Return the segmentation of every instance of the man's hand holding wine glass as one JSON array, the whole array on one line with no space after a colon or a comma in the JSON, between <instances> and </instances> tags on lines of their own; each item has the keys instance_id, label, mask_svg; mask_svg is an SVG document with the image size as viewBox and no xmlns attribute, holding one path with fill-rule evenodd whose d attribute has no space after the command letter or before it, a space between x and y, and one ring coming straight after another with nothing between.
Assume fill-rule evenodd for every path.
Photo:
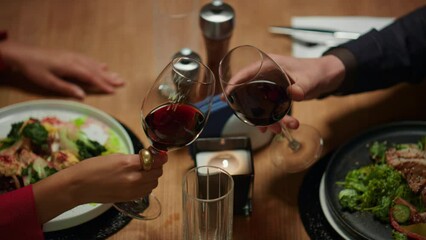
<instances>
[{"instance_id":1,"label":"man's hand holding wine glass","mask_svg":"<svg viewBox=\"0 0 426 240\"><path fill-rule=\"evenodd\" d=\"M309 126L305 125L301 128L297 120L288 115L291 107L292 100L301 100L310 95L305 95L310 91L314 92L316 87L322 87L313 85L305 84L301 81L301 85L295 85L293 81L289 76L286 70L271 57L255 47L248 45L244 45L233 49L225 55L220 64L219 70L220 82L222 86L224 97L237 116L245 123L259 127L264 131L267 127L278 134L272 142L270 148L270 155L273 162L288 172L295 172L304 170L315 162L319 157L322 149L323 143L322 139L317 130ZM296 131L288 131L287 125L299 129ZM305 82L309 84L309 75Z\"/></svg>"}]
</instances>

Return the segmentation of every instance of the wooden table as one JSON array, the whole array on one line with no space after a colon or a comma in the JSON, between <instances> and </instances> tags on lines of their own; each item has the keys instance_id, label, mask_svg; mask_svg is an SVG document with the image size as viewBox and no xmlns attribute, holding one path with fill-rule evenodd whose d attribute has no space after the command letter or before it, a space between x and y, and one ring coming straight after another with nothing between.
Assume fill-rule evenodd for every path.
<instances>
[{"instance_id":1,"label":"wooden table","mask_svg":"<svg viewBox=\"0 0 426 240\"><path fill-rule=\"evenodd\" d=\"M126 125L138 135L144 144L149 145L139 123L139 108L144 91L149 87L157 73L153 72L152 22L151 2L147 0L37 0L33 1L17 0L0 0L0 29L8 29L11 39L30 44L51 48L61 48L83 53L105 62L127 81L126 86L113 95L90 95L82 102L105 111ZM425 83L418 86L402 85L385 90L344 97L333 97L294 104L294 114L302 122L315 126L321 133L325 141L325 153L329 152L350 138L369 127L378 124L398 120L426 120ZM231 47L243 44L254 44L267 52L291 55L291 43L289 39L269 34L266 29L270 25L289 25L292 16L333 16L356 15L397 17L424 4L424 0L374 0L343 1L337 0L311 1L305 0L291 1L269 0L231 0L227 2L233 6L237 15L235 28L231 42ZM297 201L299 188L305 173L293 174L285 174L268 162L267 148L255 152L255 168L256 172L254 190L253 214L249 217L234 216L234 239L310 239L300 219ZM171 153L158 187L155 192L161 200L164 208L162 216L153 221L133 221L109 239L180 239L182 234L181 179L184 172L192 166L192 161L185 148ZM63 99L65 98L31 87L18 88L9 84L10 79L1 79L0 96L0 107L31 100L42 99ZM194 34L200 34L198 30L194 28Z\"/></svg>"}]
</instances>

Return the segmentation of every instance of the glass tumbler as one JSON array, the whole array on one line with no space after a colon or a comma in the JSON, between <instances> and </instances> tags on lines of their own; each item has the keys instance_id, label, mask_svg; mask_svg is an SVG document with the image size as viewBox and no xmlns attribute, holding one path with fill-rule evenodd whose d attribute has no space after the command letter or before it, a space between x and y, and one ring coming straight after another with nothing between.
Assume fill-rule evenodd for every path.
<instances>
[{"instance_id":1,"label":"glass tumbler","mask_svg":"<svg viewBox=\"0 0 426 240\"><path fill-rule=\"evenodd\" d=\"M187 240L191 239L218 240L223 240L232 239L234 184L232 176L223 169L218 167L210 166L198 166L188 171L185 175L183 179L183 239Z\"/></svg>"},{"instance_id":2,"label":"glass tumbler","mask_svg":"<svg viewBox=\"0 0 426 240\"><path fill-rule=\"evenodd\" d=\"M153 70L155 75L161 72L164 66L168 64L172 60L174 55L182 49L189 49L193 52L200 52L201 35L198 31L199 27L198 26L199 0L151 0L153 17L152 22L153 33L152 37L154 54L154 66Z\"/></svg>"}]
</instances>

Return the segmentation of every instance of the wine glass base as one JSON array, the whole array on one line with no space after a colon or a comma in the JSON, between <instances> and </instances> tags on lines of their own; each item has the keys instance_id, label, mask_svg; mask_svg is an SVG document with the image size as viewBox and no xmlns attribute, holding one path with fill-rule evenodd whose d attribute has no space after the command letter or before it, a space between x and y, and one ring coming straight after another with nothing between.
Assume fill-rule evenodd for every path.
<instances>
[{"instance_id":1,"label":"wine glass base","mask_svg":"<svg viewBox=\"0 0 426 240\"><path fill-rule=\"evenodd\" d=\"M158 199L154 195L150 194L149 196L135 200L126 202L120 202L114 203L114 207L122 213L130 217L141 220L151 220L157 218L161 213L161 205Z\"/></svg>"},{"instance_id":2,"label":"wine glass base","mask_svg":"<svg viewBox=\"0 0 426 240\"><path fill-rule=\"evenodd\" d=\"M322 150L323 146L323 140L319 132L314 128L312 126L301 124L298 129L294 130L289 130L294 139L300 143L300 146L298 150L292 150L289 146L289 141L281 135L276 135L271 143L270 148L270 157L273 163L284 171L291 173L300 172L310 167L314 163L318 160L321 155Z\"/></svg>"}]
</instances>

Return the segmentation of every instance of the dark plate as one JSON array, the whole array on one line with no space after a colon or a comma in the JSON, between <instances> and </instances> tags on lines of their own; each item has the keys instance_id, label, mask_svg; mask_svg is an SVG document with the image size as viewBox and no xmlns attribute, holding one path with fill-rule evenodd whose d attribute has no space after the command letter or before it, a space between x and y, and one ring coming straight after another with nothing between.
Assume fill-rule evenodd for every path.
<instances>
[{"instance_id":1,"label":"dark plate","mask_svg":"<svg viewBox=\"0 0 426 240\"><path fill-rule=\"evenodd\" d=\"M320 185L322 177L333 153L329 153L314 164L305 175L299 191L298 202L300 216L306 231L312 240L335 240L342 239L338 233L328 221L322 209L320 197Z\"/></svg>"},{"instance_id":2,"label":"dark plate","mask_svg":"<svg viewBox=\"0 0 426 240\"><path fill-rule=\"evenodd\" d=\"M332 216L338 225L354 239L365 239L384 240L392 239L392 228L387 224L382 223L375 219L370 213L360 212L350 213L341 209L338 199L338 194L343 188L335 183L337 182L344 181L346 175L349 171L372 163L369 156L367 145L375 141L386 141L390 143L416 143L421 137L426 135L426 122L408 122L399 122L386 125L372 129L354 138L337 150L332 157L325 172L325 194L328 206Z\"/></svg>"}]
</instances>

